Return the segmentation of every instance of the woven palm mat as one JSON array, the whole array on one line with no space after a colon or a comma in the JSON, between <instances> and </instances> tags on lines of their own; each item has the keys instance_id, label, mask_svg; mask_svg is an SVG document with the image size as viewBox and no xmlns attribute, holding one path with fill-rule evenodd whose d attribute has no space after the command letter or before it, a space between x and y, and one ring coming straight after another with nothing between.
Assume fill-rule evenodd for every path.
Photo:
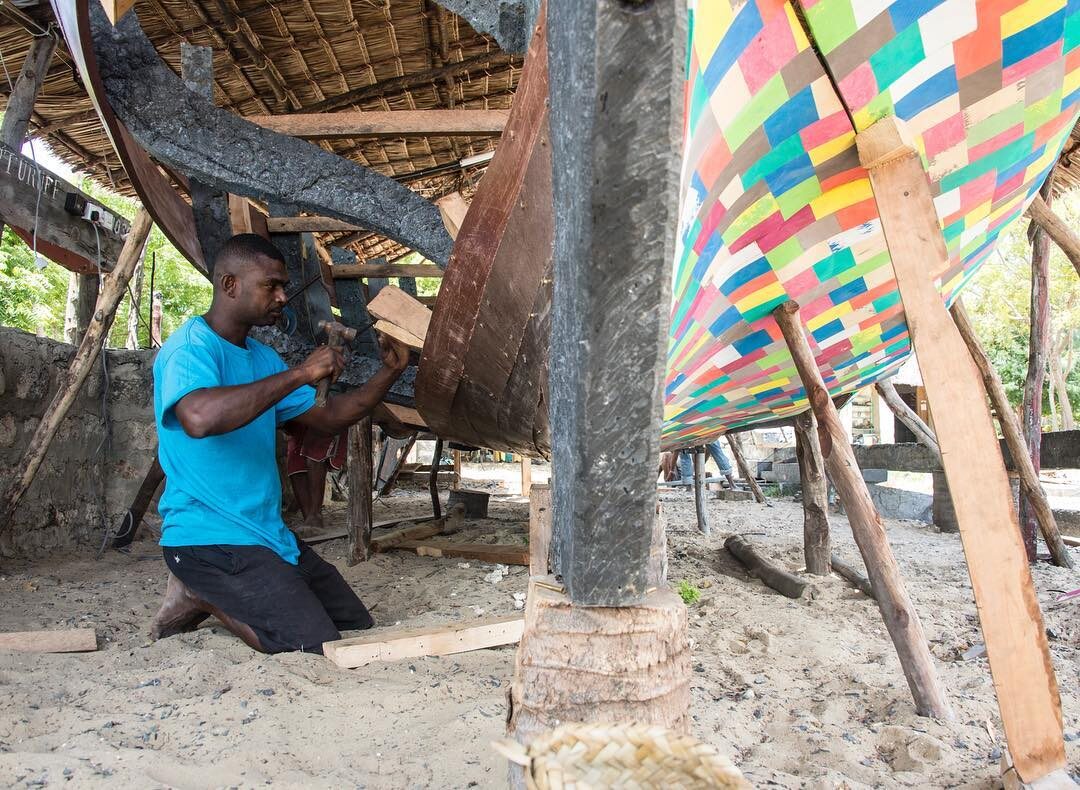
<instances>
[{"instance_id":1,"label":"woven palm mat","mask_svg":"<svg viewBox=\"0 0 1080 790\"><path fill-rule=\"evenodd\" d=\"M515 741L507 739L494 744L496 749L513 762L525 768L526 786L532 790L585 790L605 788L720 788L742 789L751 787L736 767L712 747L689 735L679 734L660 726L642 725L567 724L535 739L527 749Z\"/></svg>"}]
</instances>

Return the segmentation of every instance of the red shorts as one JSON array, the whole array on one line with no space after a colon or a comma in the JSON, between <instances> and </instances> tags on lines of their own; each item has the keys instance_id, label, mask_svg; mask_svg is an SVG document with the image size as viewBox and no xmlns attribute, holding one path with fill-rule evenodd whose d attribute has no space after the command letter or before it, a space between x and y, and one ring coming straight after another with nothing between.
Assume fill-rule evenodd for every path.
<instances>
[{"instance_id":1,"label":"red shorts","mask_svg":"<svg viewBox=\"0 0 1080 790\"><path fill-rule=\"evenodd\" d=\"M296 427L286 431L287 438L286 469L289 476L307 471L307 461L327 462L333 470L341 470L346 463L347 449L347 430L335 435L329 435L300 427Z\"/></svg>"}]
</instances>

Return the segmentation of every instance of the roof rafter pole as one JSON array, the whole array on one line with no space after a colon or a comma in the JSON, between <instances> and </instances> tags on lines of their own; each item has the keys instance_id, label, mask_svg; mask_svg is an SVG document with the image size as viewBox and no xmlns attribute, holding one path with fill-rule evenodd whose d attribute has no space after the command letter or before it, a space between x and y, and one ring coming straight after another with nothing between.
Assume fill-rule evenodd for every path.
<instances>
[{"instance_id":1,"label":"roof rafter pole","mask_svg":"<svg viewBox=\"0 0 1080 790\"><path fill-rule=\"evenodd\" d=\"M676 226L679 136L681 125L685 7L677 0L658 0L645 7L630 0L601 0L595 4L569 0L550 0L549 23L550 95L555 214L554 283L550 362L554 536L557 543L557 567L572 603L597 606L631 605L645 599L656 502L655 467L660 450L661 388L665 361L670 272Z\"/></svg>"},{"instance_id":2,"label":"roof rafter pole","mask_svg":"<svg viewBox=\"0 0 1080 790\"><path fill-rule=\"evenodd\" d=\"M434 82L450 76L458 76L482 68L498 68L520 63L520 57L493 50L438 68L413 74L396 77L351 90L301 109L304 113L323 112L341 109L389 94L403 92L417 86Z\"/></svg>"},{"instance_id":3,"label":"roof rafter pole","mask_svg":"<svg viewBox=\"0 0 1080 790\"><path fill-rule=\"evenodd\" d=\"M304 139L345 139L366 137L439 136L495 136L502 132L509 114L508 110L462 110L449 110L348 111L331 113L297 113L285 115L261 115L245 116L249 121L276 132Z\"/></svg>"},{"instance_id":4,"label":"roof rafter pole","mask_svg":"<svg viewBox=\"0 0 1080 790\"><path fill-rule=\"evenodd\" d=\"M271 201L286 199L297 208L334 217L387 236L419 252L437 264L445 266L452 244L435 205L393 180L300 140L270 132L211 104L190 90L167 68L141 30L134 15L127 15L116 28L110 25L98 5L90 5L90 27L101 80L110 108L145 150L160 161L205 184L236 195Z\"/></svg>"},{"instance_id":5,"label":"roof rafter pole","mask_svg":"<svg viewBox=\"0 0 1080 790\"><path fill-rule=\"evenodd\" d=\"M274 64L263 50L257 36L245 29L227 0L213 0L224 23L226 32L230 34L253 62L254 66L263 72L278 102L282 104L291 104L295 109L301 104L295 95L287 86L282 76Z\"/></svg>"}]
</instances>

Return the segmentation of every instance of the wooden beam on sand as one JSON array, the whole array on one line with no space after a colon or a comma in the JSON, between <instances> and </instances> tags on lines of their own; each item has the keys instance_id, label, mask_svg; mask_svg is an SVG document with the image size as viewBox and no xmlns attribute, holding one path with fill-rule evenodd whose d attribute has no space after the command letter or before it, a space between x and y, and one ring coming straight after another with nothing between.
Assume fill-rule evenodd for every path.
<instances>
[{"instance_id":1,"label":"wooden beam on sand","mask_svg":"<svg viewBox=\"0 0 1080 790\"><path fill-rule=\"evenodd\" d=\"M524 622L522 615L487 618L469 623L407 628L376 628L361 636L324 643L323 651L326 658L342 668L354 668L378 661L391 661L428 656L440 656L517 643L521 638Z\"/></svg>"},{"instance_id":2,"label":"wooden beam on sand","mask_svg":"<svg viewBox=\"0 0 1080 790\"><path fill-rule=\"evenodd\" d=\"M816 597L817 593L816 588L809 582L787 571L761 555L746 538L740 535L732 535L725 540L724 548L745 567L751 576L755 577L774 590L789 598L795 599Z\"/></svg>"},{"instance_id":3,"label":"wooden beam on sand","mask_svg":"<svg viewBox=\"0 0 1080 790\"><path fill-rule=\"evenodd\" d=\"M515 544L491 544L459 543L442 540L405 540L398 543L391 548L412 551L420 556L467 559L509 565L530 566L529 546Z\"/></svg>"},{"instance_id":4,"label":"wooden beam on sand","mask_svg":"<svg viewBox=\"0 0 1080 790\"><path fill-rule=\"evenodd\" d=\"M1032 782L1066 766L1058 688L1039 605L1021 542L1008 479L978 373L933 281L934 274L947 268L949 259L927 176L916 148L898 118L888 116L857 135L856 141L862 166L868 170L914 349L919 361L959 527L1009 750L1022 781ZM866 563L880 605L889 592L875 577L873 565Z\"/></svg>"},{"instance_id":5,"label":"wooden beam on sand","mask_svg":"<svg viewBox=\"0 0 1080 790\"><path fill-rule=\"evenodd\" d=\"M331 270L334 279L355 278L416 277L440 278L444 277L444 270L435 265L425 264L338 264L333 266Z\"/></svg>"},{"instance_id":6,"label":"wooden beam on sand","mask_svg":"<svg viewBox=\"0 0 1080 790\"><path fill-rule=\"evenodd\" d=\"M127 285L140 259L153 222L145 209L141 209L136 216L113 271L103 277L104 283L99 294L93 319L68 368L61 376L56 394L45 410L20 462L13 468L22 469L22 473L14 479L0 504L0 534L9 531L16 508L35 477L54 437L101 353L105 339L112 325L117 307L126 294Z\"/></svg>"},{"instance_id":7,"label":"wooden beam on sand","mask_svg":"<svg viewBox=\"0 0 1080 790\"><path fill-rule=\"evenodd\" d=\"M98 650L95 629L69 629L67 630L48 630L0 633L0 651L51 653L88 652Z\"/></svg>"},{"instance_id":8,"label":"wooden beam on sand","mask_svg":"<svg viewBox=\"0 0 1080 790\"><path fill-rule=\"evenodd\" d=\"M879 593L878 606L895 648L919 714L944 719L952 718L952 713L936 671L919 617L909 596L887 538L883 523L864 482L836 408L829 395L809 345L796 303L789 301L775 309L773 314L782 332L820 427L822 447L826 470L844 505L852 531L875 589Z\"/></svg>"},{"instance_id":9,"label":"wooden beam on sand","mask_svg":"<svg viewBox=\"0 0 1080 790\"><path fill-rule=\"evenodd\" d=\"M442 110L355 111L324 113L299 113L284 115L258 115L246 116L246 120L278 133L300 138L328 140L339 139L402 137L410 136L487 137L501 134L509 115L509 110L457 109Z\"/></svg>"},{"instance_id":10,"label":"wooden beam on sand","mask_svg":"<svg viewBox=\"0 0 1080 790\"><path fill-rule=\"evenodd\" d=\"M1041 531L1054 563L1059 566L1073 568L1074 564L1070 553L1066 548L1051 507L1039 480L1039 475L1028 453L1019 419L1009 403L1003 384L981 344L961 302L958 298L951 308L952 317L981 376L1017 472L1022 492L1026 495L1037 517Z\"/></svg>"}]
</instances>

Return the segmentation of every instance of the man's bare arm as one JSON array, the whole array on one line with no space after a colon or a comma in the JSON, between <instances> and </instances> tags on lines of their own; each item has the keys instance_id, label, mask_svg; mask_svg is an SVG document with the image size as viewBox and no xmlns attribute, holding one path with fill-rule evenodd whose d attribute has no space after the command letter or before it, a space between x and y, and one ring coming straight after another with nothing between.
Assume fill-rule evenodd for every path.
<instances>
[{"instance_id":1,"label":"man's bare arm","mask_svg":"<svg viewBox=\"0 0 1080 790\"><path fill-rule=\"evenodd\" d=\"M371 414L397 379L408 365L408 348L382 335L380 341L382 352L383 367L362 386L349 392L328 399L325 406L312 408L293 420L308 428L327 434L335 434Z\"/></svg>"},{"instance_id":2,"label":"man's bare arm","mask_svg":"<svg viewBox=\"0 0 1080 790\"><path fill-rule=\"evenodd\" d=\"M183 397L174 408L177 419L186 433L193 438L202 438L227 433L248 424L300 386L313 383L326 376L336 377L344 366L344 359L340 350L324 346L316 350L302 365L248 384L207 388L196 390Z\"/></svg>"}]
</instances>

